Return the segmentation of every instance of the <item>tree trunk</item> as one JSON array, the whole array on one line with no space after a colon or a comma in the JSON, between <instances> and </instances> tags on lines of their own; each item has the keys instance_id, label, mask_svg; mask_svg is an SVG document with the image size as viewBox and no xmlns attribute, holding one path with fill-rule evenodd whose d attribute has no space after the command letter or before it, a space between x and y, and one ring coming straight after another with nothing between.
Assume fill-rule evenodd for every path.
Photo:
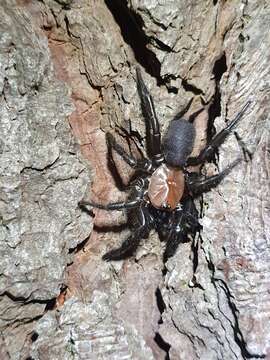
<instances>
[{"instance_id":1,"label":"tree trunk","mask_svg":"<svg viewBox=\"0 0 270 360\"><path fill-rule=\"evenodd\" d=\"M270 4L265 0L144 1L128 0L2 0L0 4L0 84L1 94L0 121L0 165L1 175L0 208L1 223L0 234L0 359L51 359L185 359L225 359L270 358L269 223L269 128L268 115L270 72L268 64L270 57ZM139 65L153 97L163 133L171 119L192 100L191 113L204 106L204 110L195 121L197 133L194 154L198 153L213 134L223 128L227 120L233 118L247 102L252 101L234 134L221 146L214 161L205 165L202 172L209 175L223 169L237 158L243 159L219 186L197 201L203 229L191 243L180 244L176 254L164 264L162 255L165 248L154 231L142 242L135 256L123 261L105 263L101 258L105 252L120 244L129 234L125 213L95 210L89 215L78 207L80 199L91 199L105 203L125 198L126 194L122 192L132 175L131 169L115 154L114 158L118 173L108 160L105 133L110 131L126 149L138 156L145 151L145 128L136 87L135 68Z\"/></svg>"}]
</instances>

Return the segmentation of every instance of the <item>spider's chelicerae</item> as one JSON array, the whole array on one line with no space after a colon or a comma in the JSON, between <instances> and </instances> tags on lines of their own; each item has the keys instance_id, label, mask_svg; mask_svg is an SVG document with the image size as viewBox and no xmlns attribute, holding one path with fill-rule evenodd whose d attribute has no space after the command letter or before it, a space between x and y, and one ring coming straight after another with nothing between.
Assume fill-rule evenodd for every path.
<instances>
[{"instance_id":1,"label":"spider's chelicerae","mask_svg":"<svg viewBox=\"0 0 270 360\"><path fill-rule=\"evenodd\" d=\"M239 159L235 161L218 174L206 177L196 172L187 171L188 166L200 165L210 158L236 126L251 102L248 102L236 116L224 129L214 136L204 149L195 157L190 157L194 145L195 131L192 121L194 120L195 114L186 119L182 118L184 111L171 121L162 141L159 126L152 98L142 78L140 71L137 67L137 83L143 114L145 118L147 134L147 145L149 158L144 157L139 160L126 152L122 146L118 144L111 134L107 132L107 141L109 150L113 150L121 156L125 162L135 170L138 177L131 183L128 201L112 203L105 205L82 200L80 206L88 206L108 210L118 210L127 209L132 212L132 227L130 236L123 242L121 246L108 252L103 256L103 260L119 260L131 256L136 250L142 238L147 238L151 229L156 229L161 239L166 241L166 246L164 254L164 261L174 254L179 244L186 241L189 236L194 236L201 227L198 220L198 212L194 203L194 198L218 185L222 180L238 163Z\"/></svg>"}]
</instances>

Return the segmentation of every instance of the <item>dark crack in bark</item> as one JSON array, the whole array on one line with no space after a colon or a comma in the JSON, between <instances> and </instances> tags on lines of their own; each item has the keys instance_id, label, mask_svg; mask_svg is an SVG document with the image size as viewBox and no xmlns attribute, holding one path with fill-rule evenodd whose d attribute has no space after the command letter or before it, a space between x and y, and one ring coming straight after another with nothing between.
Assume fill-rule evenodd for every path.
<instances>
[{"instance_id":1,"label":"dark crack in bark","mask_svg":"<svg viewBox=\"0 0 270 360\"><path fill-rule=\"evenodd\" d=\"M154 340L161 350L162 349L165 353L165 355L164 360L170 360L170 356L169 353L171 346L169 343L164 340L159 332L156 332L155 335ZM162 294L159 288L159 286L156 290L155 294L156 296L157 306L160 313L160 318L158 322L159 325L163 323L162 316L162 315L166 308L166 305L163 299Z\"/></svg>"},{"instance_id":2,"label":"dark crack in bark","mask_svg":"<svg viewBox=\"0 0 270 360\"><path fill-rule=\"evenodd\" d=\"M133 49L135 57L139 64L141 64L149 74L156 78L159 82L161 81L160 74L160 63L157 58L155 54L147 48L147 44L149 43L150 39L148 38L143 30L143 22L140 16L129 7L127 1L115 0L104 0L109 9L112 13L114 17L116 22L119 26L121 30L124 41Z\"/></svg>"},{"instance_id":3,"label":"dark crack in bark","mask_svg":"<svg viewBox=\"0 0 270 360\"><path fill-rule=\"evenodd\" d=\"M165 341L164 340L159 333L156 333L154 340L161 349L166 353L164 359L165 360L170 360L169 349L170 351L171 345L169 344Z\"/></svg>"},{"instance_id":4,"label":"dark crack in bark","mask_svg":"<svg viewBox=\"0 0 270 360\"><path fill-rule=\"evenodd\" d=\"M209 114L208 131L207 133L208 137L208 141L214 136L216 132L214 128L214 122L215 118L221 115L221 100L220 85L220 81L223 75L227 70L226 60L226 56L225 52L215 61L212 72L215 80L215 92L213 98L209 107Z\"/></svg>"},{"instance_id":5,"label":"dark crack in bark","mask_svg":"<svg viewBox=\"0 0 270 360\"><path fill-rule=\"evenodd\" d=\"M230 291L228 286L224 280L216 278L215 271L215 266L209 258L208 261L208 267L211 273L211 280L217 292L218 292L216 283L220 284L219 285L219 289L222 289L227 298L228 304L234 319L234 323L231 323L234 333L234 338L236 343L240 348L243 359L261 358L265 358L267 356L264 354L258 354L250 353L247 349L247 345L242 332L240 328L238 317L239 316L239 312L233 300L233 296ZM231 322L229 318L223 312L223 314L228 321Z\"/></svg>"}]
</instances>

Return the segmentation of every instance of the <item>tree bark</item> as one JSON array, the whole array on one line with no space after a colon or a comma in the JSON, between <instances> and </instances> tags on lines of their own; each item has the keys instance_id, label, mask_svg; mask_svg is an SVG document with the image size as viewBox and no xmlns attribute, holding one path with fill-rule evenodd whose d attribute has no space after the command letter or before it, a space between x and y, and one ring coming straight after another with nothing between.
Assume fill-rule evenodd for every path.
<instances>
[{"instance_id":1,"label":"tree bark","mask_svg":"<svg viewBox=\"0 0 270 360\"><path fill-rule=\"evenodd\" d=\"M0 235L0 359L159 359L227 359L270 358L269 225L269 78L270 5L267 1L213 0L198 1L118 0L2 0L0 27L0 82L1 96L0 119L0 168L1 174L0 209L1 220ZM219 150L214 162L205 164L202 172L211 175L240 157L242 161L217 188L206 194L197 202L203 229L193 242L180 245L177 253L164 264L162 256L164 246L154 231L140 246L136 254L125 261L106 263L101 260L102 255L125 239L129 233L125 214L94 209L94 217L80 210L78 203L83 197L105 203L125 198L123 191L133 173L115 154L118 175L108 160L105 133L111 131L123 146L137 157L145 150L145 128L136 87L135 67L141 66L144 78L153 96L163 134L171 119L193 99L190 112L205 108L195 121L197 133L194 154L198 153L212 135L224 127L228 119L232 119L250 99L251 104L236 130Z\"/></svg>"}]
</instances>

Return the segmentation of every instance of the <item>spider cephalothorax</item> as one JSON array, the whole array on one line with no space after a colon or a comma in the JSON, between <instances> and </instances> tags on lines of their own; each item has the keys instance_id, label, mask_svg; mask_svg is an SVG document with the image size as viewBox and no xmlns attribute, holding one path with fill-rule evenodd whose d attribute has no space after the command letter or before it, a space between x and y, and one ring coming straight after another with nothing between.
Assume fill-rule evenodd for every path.
<instances>
[{"instance_id":1,"label":"spider cephalothorax","mask_svg":"<svg viewBox=\"0 0 270 360\"><path fill-rule=\"evenodd\" d=\"M119 248L111 250L103 256L103 260L118 260L126 258L134 253L142 239L148 236L151 229L156 229L161 239L166 241L166 247L164 255L165 260L174 254L179 244L186 241L189 235L194 236L201 227L198 220L198 213L193 198L216 187L240 160L235 161L227 167L219 174L207 177L203 176L199 173L187 171L187 167L191 165L199 165L210 159L216 150L225 140L238 123L250 103L249 101L237 115L224 129L211 139L208 145L195 157L190 157L194 145L195 129L191 121L195 116L186 119L182 118L183 113L171 121L161 142L159 123L155 111L153 100L142 78L140 71L137 67L137 82L143 113L146 123L149 158L145 157L139 160L126 152L122 146L117 143L111 134L107 132L107 141L109 149L115 151L134 169L140 174L132 183L130 195L127 201L123 202L111 203L104 205L84 200L80 202L81 207L90 206L107 210L114 210L131 209L133 222L131 234L122 244Z\"/></svg>"}]
</instances>

